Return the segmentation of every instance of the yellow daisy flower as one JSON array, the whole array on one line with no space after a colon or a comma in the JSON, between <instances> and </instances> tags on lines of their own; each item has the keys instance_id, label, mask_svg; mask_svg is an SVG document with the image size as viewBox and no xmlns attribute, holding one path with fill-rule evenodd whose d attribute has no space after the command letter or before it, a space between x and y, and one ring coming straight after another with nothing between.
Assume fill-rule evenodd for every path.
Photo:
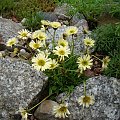
<instances>
[{"instance_id":1,"label":"yellow daisy flower","mask_svg":"<svg viewBox=\"0 0 120 120\"><path fill-rule=\"evenodd\" d=\"M64 60L65 55L67 58L70 53L70 49L67 47L60 46L56 46L55 49L57 50L53 50L54 53L60 57L60 61Z\"/></svg>"},{"instance_id":2,"label":"yellow daisy flower","mask_svg":"<svg viewBox=\"0 0 120 120\"><path fill-rule=\"evenodd\" d=\"M47 38L47 37L46 33L40 30L38 30L34 32L33 31L32 38L33 39L46 40Z\"/></svg>"},{"instance_id":3,"label":"yellow daisy flower","mask_svg":"<svg viewBox=\"0 0 120 120\"><path fill-rule=\"evenodd\" d=\"M66 40L62 39L61 39L59 40L58 41L58 46L68 47L66 46L68 46L68 42Z\"/></svg>"},{"instance_id":4,"label":"yellow daisy flower","mask_svg":"<svg viewBox=\"0 0 120 120\"><path fill-rule=\"evenodd\" d=\"M65 33L68 35L72 35L77 33L78 32L78 28L74 26L69 26L71 27L67 28Z\"/></svg>"},{"instance_id":5,"label":"yellow daisy flower","mask_svg":"<svg viewBox=\"0 0 120 120\"><path fill-rule=\"evenodd\" d=\"M28 119L28 114L26 110L22 108L20 108L19 111L21 113L22 119L27 120L28 120L27 117Z\"/></svg>"},{"instance_id":6,"label":"yellow daisy flower","mask_svg":"<svg viewBox=\"0 0 120 120\"><path fill-rule=\"evenodd\" d=\"M37 41L35 42L32 40L29 44L30 47L35 50L41 47L42 47L42 45L41 41Z\"/></svg>"},{"instance_id":7,"label":"yellow daisy flower","mask_svg":"<svg viewBox=\"0 0 120 120\"><path fill-rule=\"evenodd\" d=\"M36 31L32 33L31 37L32 39L36 39L38 36L38 34L42 31L40 30L36 30Z\"/></svg>"},{"instance_id":8,"label":"yellow daisy flower","mask_svg":"<svg viewBox=\"0 0 120 120\"><path fill-rule=\"evenodd\" d=\"M107 56L104 58L103 58L102 62L103 60L102 67L104 69L106 69L110 60L109 56Z\"/></svg>"},{"instance_id":9,"label":"yellow daisy flower","mask_svg":"<svg viewBox=\"0 0 120 120\"><path fill-rule=\"evenodd\" d=\"M55 29L59 28L60 26L61 28L61 23L57 22L50 22L50 26Z\"/></svg>"},{"instance_id":10,"label":"yellow daisy flower","mask_svg":"<svg viewBox=\"0 0 120 120\"><path fill-rule=\"evenodd\" d=\"M88 37L84 39L84 43L86 46L93 47L95 42L95 41Z\"/></svg>"},{"instance_id":11,"label":"yellow daisy flower","mask_svg":"<svg viewBox=\"0 0 120 120\"><path fill-rule=\"evenodd\" d=\"M12 46L16 44L17 43L18 43L17 37L16 39L15 37L10 39L9 39L6 44L8 46Z\"/></svg>"},{"instance_id":12,"label":"yellow daisy flower","mask_svg":"<svg viewBox=\"0 0 120 120\"><path fill-rule=\"evenodd\" d=\"M50 59L45 56L45 54L41 53L40 52L37 56L32 58L32 62L33 62L32 66L37 70L45 71L45 70L50 68Z\"/></svg>"},{"instance_id":13,"label":"yellow daisy flower","mask_svg":"<svg viewBox=\"0 0 120 120\"><path fill-rule=\"evenodd\" d=\"M31 35L29 31L25 29L23 29L17 33L19 34L18 37L19 38L24 40L30 37Z\"/></svg>"},{"instance_id":14,"label":"yellow daisy flower","mask_svg":"<svg viewBox=\"0 0 120 120\"><path fill-rule=\"evenodd\" d=\"M45 20L41 20L42 25L47 26L49 26L50 22L51 21Z\"/></svg>"},{"instance_id":15,"label":"yellow daisy flower","mask_svg":"<svg viewBox=\"0 0 120 120\"><path fill-rule=\"evenodd\" d=\"M81 106L82 104L84 108L85 105L85 107L89 107L89 105L93 105L95 101L95 100L94 96L90 96L86 95L87 96L81 96L79 99L78 97L78 102Z\"/></svg>"},{"instance_id":16,"label":"yellow daisy flower","mask_svg":"<svg viewBox=\"0 0 120 120\"><path fill-rule=\"evenodd\" d=\"M57 65L59 65L57 61L53 59L53 60L50 61L50 69L54 69L55 68L59 66Z\"/></svg>"},{"instance_id":17,"label":"yellow daisy flower","mask_svg":"<svg viewBox=\"0 0 120 120\"><path fill-rule=\"evenodd\" d=\"M47 36L46 33L41 31L38 35L37 38L40 40L46 40Z\"/></svg>"},{"instance_id":18,"label":"yellow daisy flower","mask_svg":"<svg viewBox=\"0 0 120 120\"><path fill-rule=\"evenodd\" d=\"M83 57L79 57L77 62L78 64L78 68L82 70L86 70L88 67L88 69L93 65L92 60L91 60L89 55L84 55Z\"/></svg>"},{"instance_id":19,"label":"yellow daisy flower","mask_svg":"<svg viewBox=\"0 0 120 120\"><path fill-rule=\"evenodd\" d=\"M53 107L53 115L54 113L55 117L62 118L68 117L68 116L70 113L68 109L68 108L67 104L60 104Z\"/></svg>"}]
</instances>

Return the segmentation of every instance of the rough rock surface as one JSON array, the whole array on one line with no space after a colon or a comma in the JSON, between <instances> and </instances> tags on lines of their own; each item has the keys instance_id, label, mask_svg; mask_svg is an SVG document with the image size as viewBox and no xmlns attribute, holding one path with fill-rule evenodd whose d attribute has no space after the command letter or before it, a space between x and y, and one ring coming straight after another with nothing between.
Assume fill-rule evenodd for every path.
<instances>
[{"instance_id":1,"label":"rough rock surface","mask_svg":"<svg viewBox=\"0 0 120 120\"><path fill-rule=\"evenodd\" d=\"M9 38L14 37L16 36L18 31L24 28L20 23L16 23L9 19L1 18L0 19L0 34L2 35L2 39L3 39L5 43Z\"/></svg>"},{"instance_id":2,"label":"rough rock surface","mask_svg":"<svg viewBox=\"0 0 120 120\"><path fill-rule=\"evenodd\" d=\"M10 116L16 113L17 110L18 112L19 107L26 107L29 103L41 90L43 85L46 81L45 80L45 76L41 73L36 71L28 64L21 61L5 58L0 58L0 120L10 120Z\"/></svg>"},{"instance_id":3,"label":"rough rock surface","mask_svg":"<svg viewBox=\"0 0 120 120\"><path fill-rule=\"evenodd\" d=\"M78 20L84 19L84 16L81 14L77 12L73 13L71 18L71 15L69 14L71 11L73 11L71 12L76 11L74 7L69 5L65 3L61 5L60 5L55 8L54 13L58 16L58 20L63 20L61 21L68 20L70 24L70 25L74 25L78 22L80 21Z\"/></svg>"},{"instance_id":4,"label":"rough rock surface","mask_svg":"<svg viewBox=\"0 0 120 120\"><path fill-rule=\"evenodd\" d=\"M87 90L87 94L91 94L95 96L95 103L94 105L89 107L90 108L84 108L78 104L77 101L78 98L83 95L83 85L81 85L77 86L73 92L70 96L69 98L66 98L66 102L68 102L70 113L71 111L71 115L69 117L70 120L120 120L120 82L118 79L111 77L112 78L108 78L104 76L97 76L99 77L94 77L89 79L87 82L87 87L86 85ZM65 94L60 94L57 100L60 101L62 101L61 100Z\"/></svg>"},{"instance_id":5,"label":"rough rock surface","mask_svg":"<svg viewBox=\"0 0 120 120\"><path fill-rule=\"evenodd\" d=\"M50 100L45 100L44 102L40 104L40 105L37 109L34 114L34 116L40 120L47 119L47 118L51 118L53 120L55 119L53 115L52 117L52 110L54 105L58 105L58 103L54 101Z\"/></svg>"}]
</instances>

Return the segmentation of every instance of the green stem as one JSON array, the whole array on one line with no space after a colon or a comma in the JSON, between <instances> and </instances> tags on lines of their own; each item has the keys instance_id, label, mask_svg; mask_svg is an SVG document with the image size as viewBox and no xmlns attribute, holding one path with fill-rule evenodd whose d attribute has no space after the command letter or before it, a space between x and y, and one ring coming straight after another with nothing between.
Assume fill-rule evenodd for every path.
<instances>
[{"instance_id":1,"label":"green stem","mask_svg":"<svg viewBox=\"0 0 120 120\"><path fill-rule=\"evenodd\" d=\"M83 83L84 85L84 94L86 97L86 81L84 79Z\"/></svg>"},{"instance_id":2,"label":"green stem","mask_svg":"<svg viewBox=\"0 0 120 120\"><path fill-rule=\"evenodd\" d=\"M94 57L102 62L103 62L103 61L94 55L91 55Z\"/></svg>"},{"instance_id":3,"label":"green stem","mask_svg":"<svg viewBox=\"0 0 120 120\"><path fill-rule=\"evenodd\" d=\"M53 94L49 95L46 97L41 101L37 104L31 108L26 111L30 111L39 105L52 95Z\"/></svg>"},{"instance_id":4,"label":"green stem","mask_svg":"<svg viewBox=\"0 0 120 120\"><path fill-rule=\"evenodd\" d=\"M72 38L71 49L71 53L73 56L74 52L74 41L73 36L72 34Z\"/></svg>"},{"instance_id":5,"label":"green stem","mask_svg":"<svg viewBox=\"0 0 120 120\"><path fill-rule=\"evenodd\" d=\"M87 46L86 51L87 55L89 55L89 48Z\"/></svg>"},{"instance_id":6,"label":"green stem","mask_svg":"<svg viewBox=\"0 0 120 120\"><path fill-rule=\"evenodd\" d=\"M56 30L54 30L54 32L52 42L53 50L55 47L55 36Z\"/></svg>"},{"instance_id":7,"label":"green stem","mask_svg":"<svg viewBox=\"0 0 120 120\"><path fill-rule=\"evenodd\" d=\"M53 35L49 32L51 31L47 30L48 32L51 36L52 38Z\"/></svg>"}]
</instances>

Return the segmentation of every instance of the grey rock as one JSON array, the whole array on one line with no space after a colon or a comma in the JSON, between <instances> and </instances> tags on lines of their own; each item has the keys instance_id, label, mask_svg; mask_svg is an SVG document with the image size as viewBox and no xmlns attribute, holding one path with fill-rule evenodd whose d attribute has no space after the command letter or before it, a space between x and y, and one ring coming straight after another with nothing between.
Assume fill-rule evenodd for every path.
<instances>
[{"instance_id":1,"label":"grey rock","mask_svg":"<svg viewBox=\"0 0 120 120\"><path fill-rule=\"evenodd\" d=\"M67 20L68 21L70 25L74 25L78 23L76 22L80 22L78 21L85 18L84 17L81 13L76 12L76 10L73 6L71 6L66 3L61 5L60 5L55 8L54 12L58 17L58 21L61 20L66 21ZM70 14L71 10L73 12ZM74 10L75 12L73 13Z\"/></svg>"},{"instance_id":2,"label":"grey rock","mask_svg":"<svg viewBox=\"0 0 120 120\"><path fill-rule=\"evenodd\" d=\"M57 16L54 12L42 12L42 13L44 20L55 21L57 21L58 17Z\"/></svg>"},{"instance_id":3,"label":"grey rock","mask_svg":"<svg viewBox=\"0 0 120 120\"><path fill-rule=\"evenodd\" d=\"M45 100L44 102L40 104L40 105L37 109L34 114L34 116L40 120L42 120L46 119L46 120L50 118L53 119L55 119L53 115L52 116L52 112L53 106L58 105L58 103L54 101L50 100Z\"/></svg>"},{"instance_id":4,"label":"grey rock","mask_svg":"<svg viewBox=\"0 0 120 120\"><path fill-rule=\"evenodd\" d=\"M24 28L21 24L22 23L16 23L9 19L1 18L0 19L0 33L2 36L2 40L3 38L4 42L7 42L9 38L14 37L16 36L18 31Z\"/></svg>"},{"instance_id":5,"label":"grey rock","mask_svg":"<svg viewBox=\"0 0 120 120\"><path fill-rule=\"evenodd\" d=\"M81 96L83 95L83 86L82 84L76 87L75 89L68 98L65 99L66 102L68 102L70 113L71 111L71 115L69 117L70 120L119 120L120 118L120 82L118 79L111 77L112 78L108 78L104 76L97 76L99 77L94 77L87 80L87 84L86 86L87 90L87 94L91 94L95 96L95 101L94 105L89 107L90 108L84 108L78 104L77 99ZM64 93L63 93L58 96L57 101L60 102L65 95Z\"/></svg>"},{"instance_id":6,"label":"grey rock","mask_svg":"<svg viewBox=\"0 0 120 120\"><path fill-rule=\"evenodd\" d=\"M28 105L31 101L41 90L43 86L46 82L45 78L46 78L43 74L33 69L29 64L25 63L24 62L19 60L19 61L15 59L5 58L0 58L0 114L1 118L0 119L10 120L10 116L14 115L15 113L17 114L20 107L27 107Z\"/></svg>"}]
</instances>

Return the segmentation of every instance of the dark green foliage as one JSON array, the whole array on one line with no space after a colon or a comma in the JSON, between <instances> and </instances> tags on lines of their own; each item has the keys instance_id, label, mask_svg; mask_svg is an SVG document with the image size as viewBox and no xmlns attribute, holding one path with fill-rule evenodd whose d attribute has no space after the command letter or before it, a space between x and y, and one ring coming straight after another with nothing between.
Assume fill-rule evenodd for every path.
<instances>
[{"instance_id":1,"label":"dark green foliage","mask_svg":"<svg viewBox=\"0 0 120 120\"><path fill-rule=\"evenodd\" d=\"M65 92L65 91L69 93L73 91L76 86L83 82L83 80L87 80L88 77L86 77L83 75L82 75L79 77L78 78L78 73L76 71L78 67L76 63L77 57L78 56L73 56L75 57L69 57L71 58L66 60L68 61L66 61L60 65L61 66L57 68L53 71L55 72L51 71L51 74L46 71L46 74L49 78L48 77L49 81L49 89L50 87L49 92L51 93L55 93L53 92L58 93Z\"/></svg>"},{"instance_id":2,"label":"dark green foliage","mask_svg":"<svg viewBox=\"0 0 120 120\"><path fill-rule=\"evenodd\" d=\"M15 14L17 17L17 18L21 19L25 18L29 18L33 16L36 12L40 11L40 3L39 5L38 0L20 0L17 2L16 3L14 7L14 10Z\"/></svg>"},{"instance_id":3,"label":"dark green foliage","mask_svg":"<svg viewBox=\"0 0 120 120\"><path fill-rule=\"evenodd\" d=\"M111 54L111 58L110 62L108 66L108 70L107 68L104 72L104 74L111 77L112 76L120 79L120 51L119 53L117 52L113 53L115 54Z\"/></svg>"},{"instance_id":4,"label":"dark green foliage","mask_svg":"<svg viewBox=\"0 0 120 120\"><path fill-rule=\"evenodd\" d=\"M0 0L0 14L4 13L2 12L8 12L6 11L12 10L15 4L14 5L14 0Z\"/></svg>"},{"instance_id":5,"label":"dark green foliage","mask_svg":"<svg viewBox=\"0 0 120 120\"><path fill-rule=\"evenodd\" d=\"M104 13L108 13L113 14L119 13L120 15L120 1L114 0L60 0L60 3L67 3L71 5L75 8L76 12L79 12L84 14L84 16L88 19L97 19L98 17L99 16Z\"/></svg>"},{"instance_id":6,"label":"dark green foliage","mask_svg":"<svg viewBox=\"0 0 120 120\"><path fill-rule=\"evenodd\" d=\"M106 75L115 77L120 78L120 23L116 24L110 24L99 27L95 30L92 33L93 40L94 39L96 40L95 51L102 53L104 53L106 55L110 56L111 60L108 66L108 69L107 69L102 73Z\"/></svg>"},{"instance_id":7,"label":"dark green foliage","mask_svg":"<svg viewBox=\"0 0 120 120\"><path fill-rule=\"evenodd\" d=\"M120 51L120 23L116 24L110 24L104 25L100 27L99 27L95 30L92 32L92 38L95 39L96 43L95 47L95 51L101 51L108 55L110 53L114 53L114 50L119 51Z\"/></svg>"},{"instance_id":8,"label":"dark green foliage","mask_svg":"<svg viewBox=\"0 0 120 120\"><path fill-rule=\"evenodd\" d=\"M31 16L27 18L26 19L25 23L23 25L28 29L33 31L39 29L40 29L41 25L41 21L43 18L42 13L40 12L36 12L38 13L35 13Z\"/></svg>"},{"instance_id":9,"label":"dark green foliage","mask_svg":"<svg viewBox=\"0 0 120 120\"><path fill-rule=\"evenodd\" d=\"M95 29L98 24L99 19L102 15L106 14L110 14L110 16L113 16L119 19L120 19L120 2L116 1L116 2L113 0L62 0L58 3L64 4L62 3L67 3L72 6L74 7L71 7L69 14L72 16L78 12L78 13L82 13L87 21L88 21L88 25L90 30L91 30ZM72 13L71 11L72 8Z\"/></svg>"}]
</instances>

